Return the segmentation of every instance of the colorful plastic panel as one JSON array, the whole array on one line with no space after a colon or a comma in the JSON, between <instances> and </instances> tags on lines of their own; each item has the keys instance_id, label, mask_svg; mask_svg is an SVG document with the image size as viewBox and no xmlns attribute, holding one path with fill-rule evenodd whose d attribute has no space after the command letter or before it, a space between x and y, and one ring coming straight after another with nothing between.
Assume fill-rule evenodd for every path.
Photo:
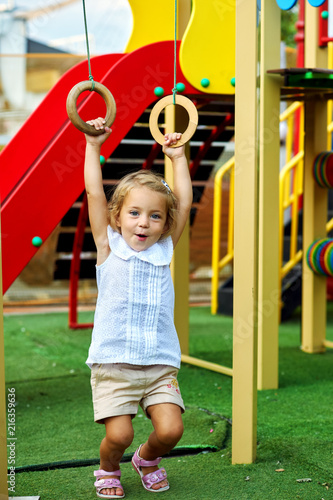
<instances>
[{"instance_id":1,"label":"colorful plastic panel","mask_svg":"<svg viewBox=\"0 0 333 500\"><path fill-rule=\"evenodd\" d=\"M130 52L146 45L156 42L174 39L174 22L175 0L128 0L132 10L133 18L133 28L131 36L126 47L125 52ZM166 56L161 54L161 58Z\"/></svg>"},{"instance_id":2,"label":"colorful plastic panel","mask_svg":"<svg viewBox=\"0 0 333 500\"><path fill-rule=\"evenodd\" d=\"M297 0L276 0L279 7L283 10L289 10L295 6L297 2ZM318 7L324 4L326 0L308 0L309 4L314 7Z\"/></svg>"},{"instance_id":3,"label":"colorful plastic panel","mask_svg":"<svg viewBox=\"0 0 333 500\"><path fill-rule=\"evenodd\" d=\"M204 0L194 0L190 20L182 41L180 53L180 65L185 76L195 88L203 92L225 94L234 94L235 90L232 82L235 75L235 0L224 1L220 0L208 2Z\"/></svg>"}]
</instances>

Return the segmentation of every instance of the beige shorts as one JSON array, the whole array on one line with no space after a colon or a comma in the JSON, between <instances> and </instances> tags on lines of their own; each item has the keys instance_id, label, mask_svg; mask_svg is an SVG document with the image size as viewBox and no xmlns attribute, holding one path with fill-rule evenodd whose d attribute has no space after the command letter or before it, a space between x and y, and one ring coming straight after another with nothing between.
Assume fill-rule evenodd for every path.
<instances>
[{"instance_id":1,"label":"beige shorts","mask_svg":"<svg viewBox=\"0 0 333 500\"><path fill-rule=\"evenodd\" d=\"M185 409L177 380L178 369L172 366L160 365L142 366L138 365L120 364L93 364L91 371L91 382L94 411L94 420L99 423L103 423L105 418L123 415L128 415L136 416L139 404L148 417L147 408L152 405L164 403L172 403L178 405L184 413Z\"/></svg>"}]
</instances>

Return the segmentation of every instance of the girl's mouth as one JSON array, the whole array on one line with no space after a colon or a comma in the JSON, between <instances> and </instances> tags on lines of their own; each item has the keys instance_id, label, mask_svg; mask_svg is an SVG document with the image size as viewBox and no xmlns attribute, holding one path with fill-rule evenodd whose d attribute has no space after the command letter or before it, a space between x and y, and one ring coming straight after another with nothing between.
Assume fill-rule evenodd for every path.
<instances>
[{"instance_id":1,"label":"girl's mouth","mask_svg":"<svg viewBox=\"0 0 333 500\"><path fill-rule=\"evenodd\" d=\"M146 235L142 234L138 234L136 235L140 242L141 241L146 241L144 240L148 237Z\"/></svg>"}]
</instances>

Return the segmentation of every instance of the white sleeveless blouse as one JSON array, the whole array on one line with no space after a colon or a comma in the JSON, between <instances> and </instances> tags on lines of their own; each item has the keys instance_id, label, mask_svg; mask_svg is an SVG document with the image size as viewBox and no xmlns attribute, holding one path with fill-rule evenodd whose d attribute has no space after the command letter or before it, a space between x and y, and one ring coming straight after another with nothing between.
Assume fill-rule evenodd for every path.
<instances>
[{"instance_id":1,"label":"white sleeveless blouse","mask_svg":"<svg viewBox=\"0 0 333 500\"><path fill-rule=\"evenodd\" d=\"M174 324L174 290L169 267L173 252L173 245L171 237L159 241L144 251L138 252L129 247L121 235L108 226L108 236L111 252L107 259L101 265L96 266L98 295L94 320L94 325L87 363L90 368L93 363L125 363L137 365L149 365L160 364L173 366L179 368L181 355L178 337Z\"/></svg>"}]
</instances>

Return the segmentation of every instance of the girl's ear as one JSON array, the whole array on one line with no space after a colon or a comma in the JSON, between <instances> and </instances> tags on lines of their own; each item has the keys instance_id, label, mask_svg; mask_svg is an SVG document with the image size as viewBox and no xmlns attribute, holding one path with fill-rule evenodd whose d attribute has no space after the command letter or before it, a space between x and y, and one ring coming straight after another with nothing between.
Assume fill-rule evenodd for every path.
<instances>
[{"instance_id":1,"label":"girl's ear","mask_svg":"<svg viewBox=\"0 0 333 500\"><path fill-rule=\"evenodd\" d=\"M117 217L113 216L110 221L110 224L113 230L114 230L121 234L121 226L119 217Z\"/></svg>"},{"instance_id":2,"label":"girl's ear","mask_svg":"<svg viewBox=\"0 0 333 500\"><path fill-rule=\"evenodd\" d=\"M162 233L163 234L169 230L169 226L168 222L166 222L164 227Z\"/></svg>"},{"instance_id":3,"label":"girl's ear","mask_svg":"<svg viewBox=\"0 0 333 500\"><path fill-rule=\"evenodd\" d=\"M117 216L116 216L114 220L115 220L115 222L116 226L120 228L121 227L119 215Z\"/></svg>"}]
</instances>

